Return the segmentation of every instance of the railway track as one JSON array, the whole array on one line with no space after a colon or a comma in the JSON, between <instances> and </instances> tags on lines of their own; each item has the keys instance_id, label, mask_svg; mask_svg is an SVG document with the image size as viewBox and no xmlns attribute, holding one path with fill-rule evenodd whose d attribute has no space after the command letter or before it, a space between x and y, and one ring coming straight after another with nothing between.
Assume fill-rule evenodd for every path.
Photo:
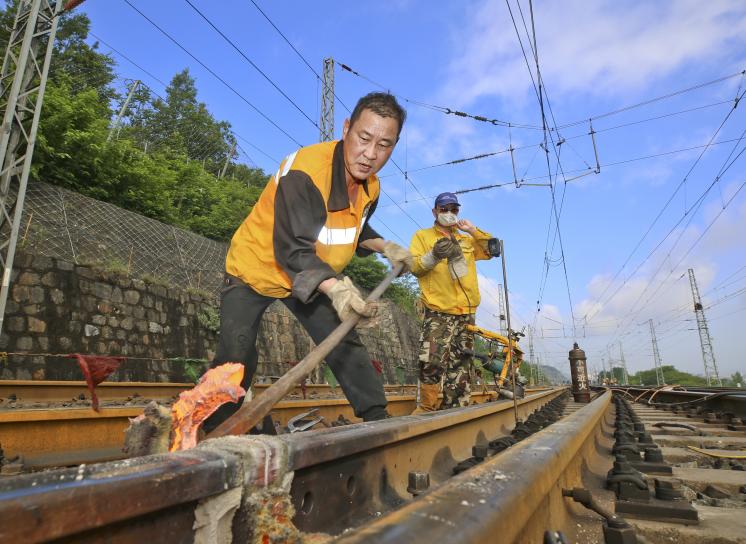
<instances>
[{"instance_id":1,"label":"railway track","mask_svg":"<svg viewBox=\"0 0 746 544\"><path fill-rule=\"evenodd\" d=\"M231 437L203 442L195 450L0 479L0 517L16 522L0 525L0 541L19 542L131 542L149 539L176 542L511 542L561 542L559 533L566 542L640 542L717 543L746 542L746 472L739 469L746 446L746 432L738 428L744 401L711 394L669 396L665 403L637 399L632 390L600 390L589 405L570 401L564 388L530 393L517 407L521 424L515 425L512 401L500 401L440 412L289 435ZM735 404L737 412L723 412Z\"/></svg>"},{"instance_id":2,"label":"railway track","mask_svg":"<svg viewBox=\"0 0 746 544\"><path fill-rule=\"evenodd\" d=\"M102 407L99 413L90 408L89 394L84 382L5 381L0 383L0 443L7 460L21 455L23 470L67 466L121 459L124 431L129 424L129 419L141 414L145 405L152 399L168 405L181 392L194 385L185 383L132 383L104 382L96 388ZM279 426L286 426L291 418L316 408L326 422L332 422L341 417L350 421L357 421L346 399L340 398L340 389L320 384L310 384L303 388L297 387L291 398L278 404L270 415ZM416 386L386 385L390 414L397 416L408 415L415 407ZM481 403L495 398L495 392L479 391L473 394L474 402ZM254 384L255 392L261 392L269 384Z\"/></svg>"}]
</instances>

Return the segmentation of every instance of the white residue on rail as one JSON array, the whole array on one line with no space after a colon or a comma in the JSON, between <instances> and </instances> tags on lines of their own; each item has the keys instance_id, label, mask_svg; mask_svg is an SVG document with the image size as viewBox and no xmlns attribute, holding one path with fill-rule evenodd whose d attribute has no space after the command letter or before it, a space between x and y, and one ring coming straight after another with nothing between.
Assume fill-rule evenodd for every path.
<instances>
[{"instance_id":1,"label":"white residue on rail","mask_svg":"<svg viewBox=\"0 0 746 544\"><path fill-rule=\"evenodd\" d=\"M456 527L455 523L451 521L432 514L427 514L420 512L413 512L413 514L422 517L441 523L445 524L452 527Z\"/></svg>"}]
</instances>

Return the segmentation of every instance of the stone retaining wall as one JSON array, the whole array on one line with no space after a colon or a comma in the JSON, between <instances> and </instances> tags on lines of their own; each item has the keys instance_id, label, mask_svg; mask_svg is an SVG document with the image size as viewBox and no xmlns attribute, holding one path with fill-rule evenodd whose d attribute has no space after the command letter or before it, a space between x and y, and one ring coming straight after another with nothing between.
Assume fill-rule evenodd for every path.
<instances>
[{"instance_id":1,"label":"stone retaining wall","mask_svg":"<svg viewBox=\"0 0 746 544\"><path fill-rule=\"evenodd\" d=\"M10 353L6 361L0 362L0 379L80 380L81 374L73 360L53 355L73 353L129 356L127 360L110 379L118 381L188 381L184 363L168 360L173 358L212 359L217 341L217 301L211 294L195 290L184 290L50 258L19 253L16 258L3 330L0 340L0 349ZM390 302L385 302L379 327L359 331L372 356L384 364L385 382L416 382L417 322ZM277 376L285 372L291 363L301 360L313 344L301 326L283 305L275 303L266 313L261 323L258 342L259 362L258 375ZM323 381L322 373L318 372L313 381Z\"/></svg>"}]
</instances>

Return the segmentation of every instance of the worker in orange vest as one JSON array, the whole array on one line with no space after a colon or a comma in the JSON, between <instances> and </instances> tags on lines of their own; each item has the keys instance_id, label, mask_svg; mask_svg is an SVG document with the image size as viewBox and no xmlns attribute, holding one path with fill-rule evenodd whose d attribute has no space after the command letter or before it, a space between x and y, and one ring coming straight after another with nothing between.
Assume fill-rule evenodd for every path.
<instances>
[{"instance_id":1,"label":"worker in orange vest","mask_svg":"<svg viewBox=\"0 0 746 544\"><path fill-rule=\"evenodd\" d=\"M370 93L359 100L349 119L345 120L342 140L321 143L301 148L284 159L247 217L233 236L226 260L226 276L221 298L219 343L212 367L230 361L244 363L245 371L242 386L248 390L259 359L255 344L261 316L272 302L279 300L294 314L316 344L320 343L350 314L372 317L375 308L367 303L349 278L338 276L355 254L363 256L376 252L384 255L392 265L399 263L409 266L412 260L408 250L383 238L369 224L379 200L380 186L376 173L386 164L399 138L407 114L393 96L385 93ZM388 417L383 384L356 332L352 329L325 359L354 409L355 415L369 421ZM227 403L205 421L204 430L209 432L239 408L239 403Z\"/></svg>"}]
</instances>

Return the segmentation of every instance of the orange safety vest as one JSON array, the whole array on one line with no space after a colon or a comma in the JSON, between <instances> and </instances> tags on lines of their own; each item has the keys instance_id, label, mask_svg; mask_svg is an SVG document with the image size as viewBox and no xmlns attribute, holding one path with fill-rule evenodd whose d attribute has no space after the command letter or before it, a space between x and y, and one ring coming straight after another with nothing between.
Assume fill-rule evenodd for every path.
<instances>
[{"instance_id":1,"label":"orange safety vest","mask_svg":"<svg viewBox=\"0 0 746 544\"><path fill-rule=\"evenodd\" d=\"M379 196L379 180L374 174L361 186L354 203L350 203L346 184L342 141L332 141L301 148L284 159L276 173L272 176L252 210L233 236L226 260L226 270L228 274L238 277L260 294L276 298L287 298L293 291L293 282L285 267L279 262L276 253L278 232L303 232L292 239L279 240L279 247L304 243L306 250L312 242L317 257L331 268L327 278L341 272L351 260L357 248L361 232ZM302 217L308 217L308 206L318 208L310 211L323 222L298 226L303 221L295 218L294 211L302 211ZM292 206L279 213L276 198L280 185ZM277 222L283 222L283 229L275 228Z\"/></svg>"}]
</instances>

